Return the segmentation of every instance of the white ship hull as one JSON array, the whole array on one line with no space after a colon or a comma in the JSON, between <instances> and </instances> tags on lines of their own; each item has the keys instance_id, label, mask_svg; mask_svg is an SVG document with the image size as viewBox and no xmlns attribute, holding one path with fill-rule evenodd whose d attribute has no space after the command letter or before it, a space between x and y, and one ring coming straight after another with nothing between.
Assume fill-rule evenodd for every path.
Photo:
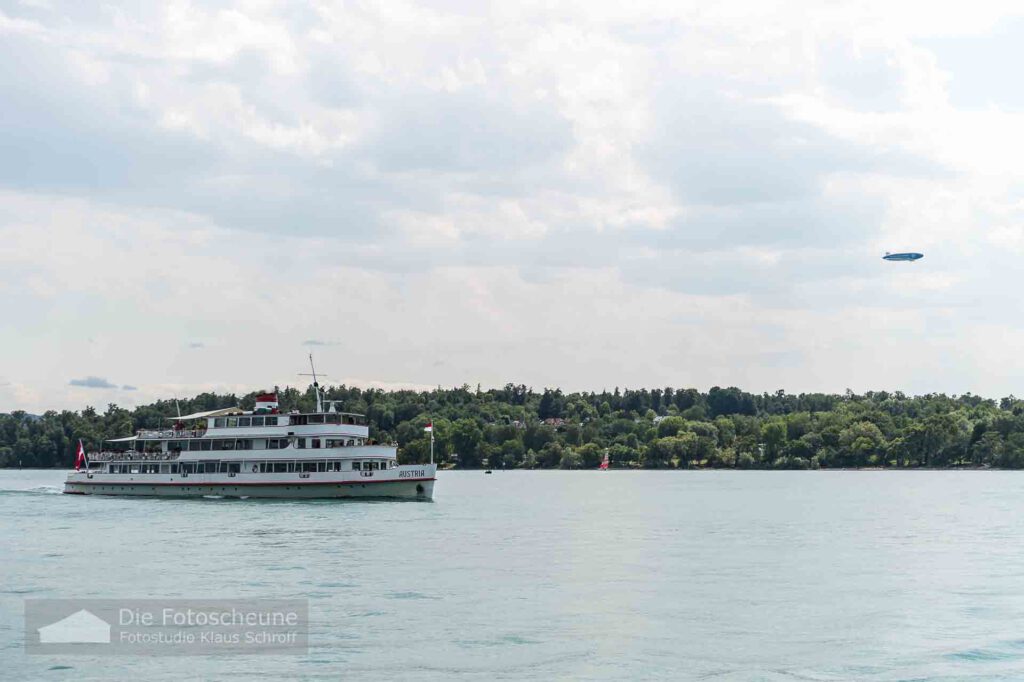
<instances>
[{"instance_id":1,"label":"white ship hull","mask_svg":"<svg viewBox=\"0 0 1024 682\"><path fill-rule=\"evenodd\" d=\"M342 498L373 498L404 499L428 501L432 499L436 465L415 465L375 472L373 477L353 476L342 476L337 473L312 473L304 477L297 473L275 475L239 474L232 477L220 474L194 474L186 477L157 474L142 474L130 476L80 472L70 474L65 484L64 493L90 495L185 497L219 496L242 498L288 498L311 499Z\"/></svg>"}]
</instances>

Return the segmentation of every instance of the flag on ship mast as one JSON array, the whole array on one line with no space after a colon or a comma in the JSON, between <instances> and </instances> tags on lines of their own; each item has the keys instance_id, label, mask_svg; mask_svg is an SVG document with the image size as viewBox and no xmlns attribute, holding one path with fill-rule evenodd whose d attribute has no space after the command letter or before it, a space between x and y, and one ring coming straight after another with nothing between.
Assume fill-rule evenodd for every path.
<instances>
[{"instance_id":1,"label":"flag on ship mast","mask_svg":"<svg viewBox=\"0 0 1024 682\"><path fill-rule=\"evenodd\" d=\"M75 462L75 467L76 471L80 470L82 465L88 466L88 464L82 440L80 438Z\"/></svg>"},{"instance_id":2,"label":"flag on ship mast","mask_svg":"<svg viewBox=\"0 0 1024 682\"><path fill-rule=\"evenodd\" d=\"M432 433L433 432L433 428L432 421L431 421L424 427L424 431Z\"/></svg>"}]
</instances>

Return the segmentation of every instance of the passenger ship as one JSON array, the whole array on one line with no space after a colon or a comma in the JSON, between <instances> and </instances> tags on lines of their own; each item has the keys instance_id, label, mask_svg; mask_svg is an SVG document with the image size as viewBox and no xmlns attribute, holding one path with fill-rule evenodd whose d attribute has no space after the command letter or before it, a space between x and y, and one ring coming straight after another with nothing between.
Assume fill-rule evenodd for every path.
<instances>
[{"instance_id":1,"label":"passenger ship","mask_svg":"<svg viewBox=\"0 0 1024 682\"><path fill-rule=\"evenodd\" d=\"M164 430L139 430L136 435L110 440L102 452L80 455L86 466L69 474L63 492L73 494L168 496L207 496L285 498L353 498L366 497L432 500L436 464L398 465L396 446L372 444L364 415L338 411L336 401L323 400L316 382L317 406L315 413L280 413L276 391L258 396L253 412L234 407L175 417L171 428Z\"/></svg>"}]
</instances>

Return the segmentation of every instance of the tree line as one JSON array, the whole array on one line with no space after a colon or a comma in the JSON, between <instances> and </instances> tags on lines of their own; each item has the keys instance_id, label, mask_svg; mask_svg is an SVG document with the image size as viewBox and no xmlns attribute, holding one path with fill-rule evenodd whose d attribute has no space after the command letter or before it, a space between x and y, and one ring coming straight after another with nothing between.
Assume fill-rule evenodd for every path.
<instances>
[{"instance_id":1,"label":"tree line","mask_svg":"<svg viewBox=\"0 0 1024 682\"><path fill-rule=\"evenodd\" d=\"M340 401L344 411L367 415L374 440L397 443L402 463L425 462L429 456L430 440L423 426L433 421L435 461L459 468L596 468L607 453L613 468L693 468L804 469L855 467L973 467L1024 468L1024 401L1010 396L997 401L968 394L908 396L900 392L826 394L748 393L734 387L716 387L707 392L674 388L565 393L558 389L533 390L524 385L507 384L504 388L485 390L463 387L425 391L389 391L342 386L324 388L325 398ZM251 409L258 391L247 395L205 393L190 399L159 401L130 410L111 404L101 413L93 408L31 415L21 411L0 415L0 467L67 467L72 465L79 437L90 451L100 448L103 440L132 434L136 429L166 427L175 415L234 406ZM311 388L279 390L281 410L314 411L316 393Z\"/></svg>"}]
</instances>

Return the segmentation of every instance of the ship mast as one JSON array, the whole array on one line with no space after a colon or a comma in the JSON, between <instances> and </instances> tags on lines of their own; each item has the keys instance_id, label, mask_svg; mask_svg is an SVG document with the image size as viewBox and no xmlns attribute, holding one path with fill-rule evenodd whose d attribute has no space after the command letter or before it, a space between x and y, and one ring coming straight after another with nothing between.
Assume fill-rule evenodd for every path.
<instances>
[{"instance_id":1,"label":"ship mast","mask_svg":"<svg viewBox=\"0 0 1024 682\"><path fill-rule=\"evenodd\" d=\"M316 398L316 412L323 412L323 403L317 376L314 365L312 351L309 354L309 359L311 367L311 373L300 373L300 376L311 376L313 379L313 385ZM319 375L322 377L326 377L328 375Z\"/></svg>"}]
</instances>

